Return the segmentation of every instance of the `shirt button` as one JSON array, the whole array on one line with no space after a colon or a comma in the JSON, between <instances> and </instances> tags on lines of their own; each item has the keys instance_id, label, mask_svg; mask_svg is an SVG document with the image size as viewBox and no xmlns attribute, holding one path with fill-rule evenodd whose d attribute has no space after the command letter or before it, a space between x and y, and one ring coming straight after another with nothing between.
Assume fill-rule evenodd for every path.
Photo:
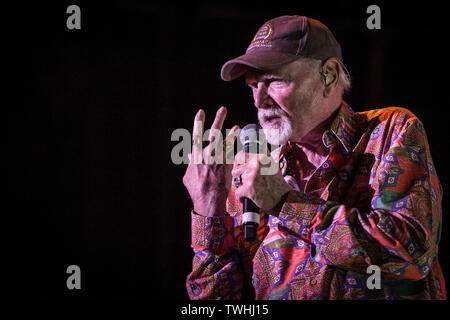
<instances>
[{"instance_id":1,"label":"shirt button","mask_svg":"<svg viewBox=\"0 0 450 320\"><path fill-rule=\"evenodd\" d=\"M279 168L282 169L284 168L284 162L280 162L279 164Z\"/></svg>"},{"instance_id":2,"label":"shirt button","mask_svg":"<svg viewBox=\"0 0 450 320\"><path fill-rule=\"evenodd\" d=\"M317 282L316 279L312 279L310 282L311 287L312 286L315 286Z\"/></svg>"}]
</instances>

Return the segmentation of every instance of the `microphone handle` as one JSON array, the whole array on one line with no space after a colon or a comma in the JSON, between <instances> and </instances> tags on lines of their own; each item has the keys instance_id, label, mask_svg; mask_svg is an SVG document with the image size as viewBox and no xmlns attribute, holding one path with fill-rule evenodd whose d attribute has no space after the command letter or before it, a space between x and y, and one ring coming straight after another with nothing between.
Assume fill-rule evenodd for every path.
<instances>
[{"instance_id":1,"label":"microphone handle","mask_svg":"<svg viewBox=\"0 0 450 320\"><path fill-rule=\"evenodd\" d=\"M243 222L244 230L244 239L249 242L256 240L257 234L257 229L259 225L259 215L260 209L251 199L245 198L243 200L243 216L244 224ZM258 144L244 143L244 152L248 153L250 152L254 152L258 153Z\"/></svg>"},{"instance_id":2,"label":"microphone handle","mask_svg":"<svg viewBox=\"0 0 450 320\"><path fill-rule=\"evenodd\" d=\"M244 239L247 241L252 241L256 240L257 233L257 229L259 225L259 208L251 199L245 198L243 200L243 206L244 220L248 219L250 221L245 221L243 225L244 225Z\"/></svg>"}]
</instances>

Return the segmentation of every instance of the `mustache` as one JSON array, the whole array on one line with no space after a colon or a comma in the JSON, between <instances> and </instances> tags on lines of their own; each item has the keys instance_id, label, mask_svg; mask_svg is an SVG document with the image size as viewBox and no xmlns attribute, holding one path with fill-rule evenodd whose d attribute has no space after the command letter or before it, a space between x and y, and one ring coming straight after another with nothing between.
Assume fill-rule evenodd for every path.
<instances>
[{"instance_id":1,"label":"mustache","mask_svg":"<svg viewBox=\"0 0 450 320\"><path fill-rule=\"evenodd\" d=\"M263 122L270 118L275 117L286 118L286 114L282 109L278 108L260 108L257 115L260 122Z\"/></svg>"}]
</instances>

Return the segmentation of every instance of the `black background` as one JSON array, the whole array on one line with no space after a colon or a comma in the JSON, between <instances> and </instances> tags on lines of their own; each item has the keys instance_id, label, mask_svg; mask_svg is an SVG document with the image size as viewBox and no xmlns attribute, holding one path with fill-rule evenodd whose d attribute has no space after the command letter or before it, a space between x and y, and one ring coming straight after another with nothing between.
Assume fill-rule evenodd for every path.
<instances>
[{"instance_id":1,"label":"black background","mask_svg":"<svg viewBox=\"0 0 450 320\"><path fill-rule=\"evenodd\" d=\"M229 110L225 128L257 121L255 109L242 79L228 83L220 80L219 71L224 62L243 53L257 29L267 20L285 14L305 15L321 20L331 29L342 46L345 64L352 74L353 88L346 100L356 112L393 105L409 108L422 120L426 128L434 161L445 192L448 186L449 171L446 158L448 131L448 26L441 15L446 11L443 2L369 2L359 1L275 2L189 1L184 2L118 1L100 2L73 0L53 2L16 2L14 9L2 12L8 22L4 50L10 59L3 61L11 72L6 75L7 143L6 157L7 192L4 215L6 229L2 253L3 276L2 295L10 296L86 298L120 298L187 299L185 279L190 270L193 253L190 247L190 199L181 182L186 165L173 165L169 154L177 142L171 141L171 134L177 127L191 130L194 116L199 107L205 108L208 128L218 107L225 105ZM443 228L439 260L448 279L448 219L445 213L450 202L443 196ZM69 291L66 286L66 268L73 264L81 266L82 289ZM382 30L368 30L366 9L370 3L381 7ZM66 8L73 3L81 7L81 30L68 30Z\"/></svg>"}]
</instances>

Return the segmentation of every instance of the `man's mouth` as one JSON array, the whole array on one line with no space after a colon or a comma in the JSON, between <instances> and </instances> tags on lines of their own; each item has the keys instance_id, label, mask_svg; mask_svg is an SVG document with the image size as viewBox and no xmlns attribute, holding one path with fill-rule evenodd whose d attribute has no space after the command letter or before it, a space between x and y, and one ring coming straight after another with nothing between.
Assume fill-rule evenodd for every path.
<instances>
[{"instance_id":1,"label":"man's mouth","mask_svg":"<svg viewBox=\"0 0 450 320\"><path fill-rule=\"evenodd\" d=\"M271 124L272 124L278 121L279 119L280 121L280 116L269 116L264 118L264 123Z\"/></svg>"}]
</instances>

